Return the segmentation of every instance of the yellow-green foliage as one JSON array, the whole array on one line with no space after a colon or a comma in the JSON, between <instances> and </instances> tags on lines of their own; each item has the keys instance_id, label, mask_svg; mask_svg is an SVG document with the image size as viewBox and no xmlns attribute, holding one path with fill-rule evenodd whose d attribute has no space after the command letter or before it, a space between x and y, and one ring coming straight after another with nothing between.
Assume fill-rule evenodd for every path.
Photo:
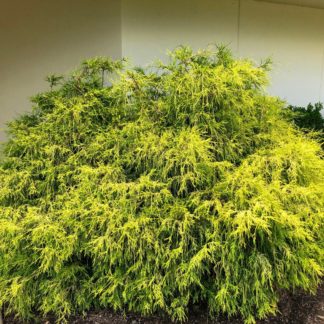
<instances>
[{"instance_id":1,"label":"yellow-green foliage","mask_svg":"<svg viewBox=\"0 0 324 324\"><path fill-rule=\"evenodd\" d=\"M324 165L319 144L292 128L281 115L282 102L265 94L268 64L256 66L247 60L234 60L225 48L194 53L190 48L180 48L170 53L169 64L158 63L147 69L123 67L124 62L115 62L102 58L87 61L70 77L49 76L50 91L35 96L33 112L9 123L10 139L6 144L0 170L0 303L8 310L27 320L37 314L53 313L61 320L74 313L105 307L148 314L164 311L175 320L185 320L189 305L197 303L207 304L211 314L241 315L248 324L275 312L280 290L300 288L310 291L316 290L323 269L323 227ZM114 81L108 83L109 74Z\"/></svg>"}]
</instances>

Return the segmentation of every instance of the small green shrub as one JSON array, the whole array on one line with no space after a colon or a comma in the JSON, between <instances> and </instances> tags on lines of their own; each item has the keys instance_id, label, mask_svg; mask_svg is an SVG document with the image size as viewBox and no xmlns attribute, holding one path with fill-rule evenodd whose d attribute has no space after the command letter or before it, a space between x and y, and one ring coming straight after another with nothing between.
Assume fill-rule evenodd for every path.
<instances>
[{"instance_id":1,"label":"small green shrub","mask_svg":"<svg viewBox=\"0 0 324 324\"><path fill-rule=\"evenodd\" d=\"M323 104L319 102L314 104L314 105L310 104L309 103L307 107L289 106L288 105L288 109L293 112L292 116L291 116L294 123L299 127L305 129L309 129L317 131L324 131L324 119L321 113L323 109Z\"/></svg>"},{"instance_id":2,"label":"small green shrub","mask_svg":"<svg viewBox=\"0 0 324 324\"><path fill-rule=\"evenodd\" d=\"M319 282L323 267L323 243L324 165L319 144L291 126L282 115L283 103L265 93L263 89L267 82L268 63L256 66L247 60L235 60L225 48L195 52L188 48L182 47L172 52L168 64L158 63L147 69L123 67L124 61L115 62L101 58L87 61L70 77L63 79L54 75L48 78L51 90L35 96L33 112L11 122L9 126L10 138L4 147L5 155L0 166L0 305L6 305L6 310L26 319L32 319L36 314L54 313L60 321L75 313L105 307L148 314L164 311L174 320L185 320L189 305L204 303L211 314L241 315L248 324L275 312L280 290L300 288L314 292ZM108 87L107 77L113 80Z\"/></svg>"},{"instance_id":3,"label":"small green shrub","mask_svg":"<svg viewBox=\"0 0 324 324\"><path fill-rule=\"evenodd\" d=\"M286 114L291 121L298 127L307 133L312 132L316 132L315 135L320 141L322 143L322 147L324 147L324 118L321 112L323 111L323 104L319 102L313 105L309 103L307 107L288 106L288 111Z\"/></svg>"}]
</instances>

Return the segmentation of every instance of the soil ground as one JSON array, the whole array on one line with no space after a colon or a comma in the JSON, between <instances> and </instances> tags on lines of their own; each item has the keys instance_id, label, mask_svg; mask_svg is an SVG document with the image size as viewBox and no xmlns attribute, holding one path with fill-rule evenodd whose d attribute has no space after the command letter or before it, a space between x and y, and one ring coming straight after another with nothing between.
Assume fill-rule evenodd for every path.
<instances>
[{"instance_id":1,"label":"soil ground","mask_svg":"<svg viewBox=\"0 0 324 324\"><path fill-rule=\"evenodd\" d=\"M324 324L324 282L319 288L316 295L308 295L300 293L295 295L287 294L284 295L279 305L279 311L277 316L256 322L259 324L264 324L268 323L275 324ZM170 319L159 316L144 317L134 314L127 314L125 315L108 310L89 312L85 317L79 316L73 317L69 319L69 324L167 324L171 323ZM241 324L244 322L240 319L226 319L225 317L211 320L204 309L194 308L188 317L187 324ZM33 323L46 324L51 324L55 323L55 318L47 318ZM4 324L21 324L21 322L10 317L4 319Z\"/></svg>"}]
</instances>

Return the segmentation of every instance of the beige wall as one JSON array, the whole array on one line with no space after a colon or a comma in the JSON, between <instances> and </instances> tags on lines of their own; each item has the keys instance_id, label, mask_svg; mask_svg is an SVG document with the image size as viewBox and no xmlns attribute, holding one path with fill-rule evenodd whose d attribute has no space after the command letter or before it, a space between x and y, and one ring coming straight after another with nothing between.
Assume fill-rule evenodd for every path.
<instances>
[{"instance_id":1,"label":"beige wall","mask_svg":"<svg viewBox=\"0 0 324 324\"><path fill-rule=\"evenodd\" d=\"M166 48L171 49L180 44L192 45L196 48L205 46L211 42L228 44L234 51L237 56L248 56L258 61L270 55L274 61L274 67L270 92L283 98L294 104L304 105L308 103L324 99L323 75L324 57L324 10L318 9L249 0L165 0L161 1L139 0L122 0L122 55L131 56L136 64L145 63L158 57L163 57Z\"/></svg>"},{"instance_id":2,"label":"beige wall","mask_svg":"<svg viewBox=\"0 0 324 324\"><path fill-rule=\"evenodd\" d=\"M100 55L109 55L113 57L121 57L121 41L120 0L0 0L0 129L0 141L4 139L3 125L9 120L30 108L28 98L47 87L44 77L51 73L63 73L72 69L82 60L88 57Z\"/></svg>"},{"instance_id":3,"label":"beige wall","mask_svg":"<svg viewBox=\"0 0 324 324\"><path fill-rule=\"evenodd\" d=\"M270 89L271 93L286 99L291 103L303 105L320 100L324 102L324 10L250 0L61 0L0 0L0 129L9 120L31 107L28 101L28 97L46 88L45 76L51 73L63 73L72 69L84 58L99 55L108 55L113 57L130 56L135 64L145 64L156 58L164 58L166 49L172 49L180 44L186 44L198 48L205 47L210 43L223 43L231 47L237 56L251 57L257 61L271 55L275 63ZM0 130L0 141L4 139L4 132Z\"/></svg>"},{"instance_id":4,"label":"beige wall","mask_svg":"<svg viewBox=\"0 0 324 324\"><path fill-rule=\"evenodd\" d=\"M180 44L193 46L194 48L205 47L210 43L221 42L228 44L231 48L236 49L237 43L238 4L238 0L165 0L161 1L141 0L122 0L122 49L123 55L129 56L133 59L134 63L144 64L155 58L163 57L167 49L172 49Z\"/></svg>"},{"instance_id":5,"label":"beige wall","mask_svg":"<svg viewBox=\"0 0 324 324\"><path fill-rule=\"evenodd\" d=\"M324 101L323 75L324 51L324 10L296 6L257 2L247 0L242 2L241 10L240 39L239 55L251 57L257 59L271 55L274 62L270 92L281 97L296 105L305 105L310 102L319 101Z\"/></svg>"}]
</instances>

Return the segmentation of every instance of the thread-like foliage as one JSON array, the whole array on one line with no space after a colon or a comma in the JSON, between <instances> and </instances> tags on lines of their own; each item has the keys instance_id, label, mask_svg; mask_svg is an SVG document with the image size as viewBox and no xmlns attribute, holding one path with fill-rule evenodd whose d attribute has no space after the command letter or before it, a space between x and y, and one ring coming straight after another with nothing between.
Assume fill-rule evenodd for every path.
<instances>
[{"instance_id":1,"label":"thread-like foliage","mask_svg":"<svg viewBox=\"0 0 324 324\"><path fill-rule=\"evenodd\" d=\"M158 63L148 68L125 68L124 62L98 58L84 62L80 69L67 78L49 76L50 90L33 98L34 110L9 124L10 138L6 144L0 170L0 306L5 305L7 311L29 320L36 314L54 313L60 321L75 313L105 307L148 314L164 311L174 320L184 321L191 304L205 304L212 315L223 313L242 316L248 324L275 312L280 290L300 288L314 292L320 280L323 266L323 243L324 165L319 144L291 126L282 115L283 102L266 94L268 64L255 65L248 60L235 60L226 48L194 52L189 48L181 47L170 53L168 63Z\"/></svg>"}]
</instances>

